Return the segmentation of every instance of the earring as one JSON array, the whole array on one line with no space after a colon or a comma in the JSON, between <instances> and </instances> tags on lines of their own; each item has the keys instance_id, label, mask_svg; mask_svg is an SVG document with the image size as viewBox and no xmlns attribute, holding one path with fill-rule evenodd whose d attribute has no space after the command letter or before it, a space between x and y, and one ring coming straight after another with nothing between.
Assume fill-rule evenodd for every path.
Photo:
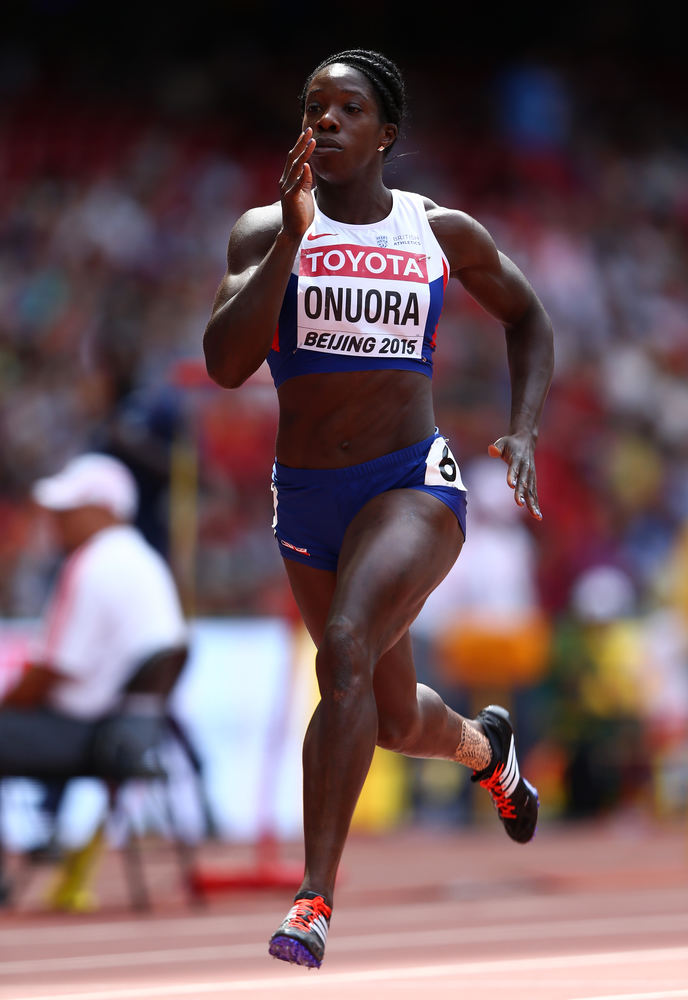
<instances>
[{"instance_id":1,"label":"earring","mask_svg":"<svg viewBox=\"0 0 688 1000\"><path fill-rule=\"evenodd\" d=\"M378 148L379 153L380 152L384 151L386 147L385 144L381 144Z\"/></svg>"}]
</instances>

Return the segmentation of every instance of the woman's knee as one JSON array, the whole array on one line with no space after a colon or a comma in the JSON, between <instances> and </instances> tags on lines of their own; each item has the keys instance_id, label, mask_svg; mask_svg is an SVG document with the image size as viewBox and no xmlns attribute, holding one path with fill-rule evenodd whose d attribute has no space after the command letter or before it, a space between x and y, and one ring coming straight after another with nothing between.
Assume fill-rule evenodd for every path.
<instances>
[{"instance_id":1,"label":"woman's knee","mask_svg":"<svg viewBox=\"0 0 688 1000\"><path fill-rule=\"evenodd\" d=\"M372 667L370 651L360 630L347 620L335 620L327 624L316 657L316 671L321 697L330 698L335 702L344 705L357 701L362 697L372 696Z\"/></svg>"}]
</instances>

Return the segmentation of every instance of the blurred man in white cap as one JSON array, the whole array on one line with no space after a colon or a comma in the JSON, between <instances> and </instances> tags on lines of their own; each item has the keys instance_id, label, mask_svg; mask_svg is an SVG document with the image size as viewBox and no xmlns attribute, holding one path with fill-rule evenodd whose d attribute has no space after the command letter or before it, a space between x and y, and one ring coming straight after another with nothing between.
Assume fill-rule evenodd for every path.
<instances>
[{"instance_id":1,"label":"blurred man in white cap","mask_svg":"<svg viewBox=\"0 0 688 1000\"><path fill-rule=\"evenodd\" d=\"M31 494L39 507L51 513L57 539L67 555L48 603L39 645L17 684L5 696L0 707L0 774L42 773L49 777L79 772L88 758L96 721L114 707L122 689L141 662L160 649L186 644L187 629L174 580L166 562L131 523L137 508L137 488L132 474L123 463L106 454L90 453L74 458L56 475L36 481Z\"/></svg>"}]
</instances>

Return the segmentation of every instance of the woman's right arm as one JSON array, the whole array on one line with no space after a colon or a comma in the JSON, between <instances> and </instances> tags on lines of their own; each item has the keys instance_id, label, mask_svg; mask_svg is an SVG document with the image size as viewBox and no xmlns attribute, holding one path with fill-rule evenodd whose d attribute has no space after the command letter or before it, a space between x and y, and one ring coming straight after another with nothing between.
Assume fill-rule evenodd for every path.
<instances>
[{"instance_id":1,"label":"woman's right arm","mask_svg":"<svg viewBox=\"0 0 688 1000\"><path fill-rule=\"evenodd\" d=\"M279 207L251 210L239 219L230 236L227 257L227 270L218 289L203 340L207 372L213 380L225 388L237 387L259 368L270 350L284 295L299 244L280 231L278 218Z\"/></svg>"},{"instance_id":2,"label":"woman's right arm","mask_svg":"<svg viewBox=\"0 0 688 1000\"><path fill-rule=\"evenodd\" d=\"M238 387L261 366L270 350L294 260L303 235L313 219L312 176L307 162L314 146L309 130L303 133L289 154L280 183L281 204L250 210L239 219L230 235L227 257L227 270L218 289L203 340L206 368L211 378L225 388Z\"/></svg>"}]
</instances>

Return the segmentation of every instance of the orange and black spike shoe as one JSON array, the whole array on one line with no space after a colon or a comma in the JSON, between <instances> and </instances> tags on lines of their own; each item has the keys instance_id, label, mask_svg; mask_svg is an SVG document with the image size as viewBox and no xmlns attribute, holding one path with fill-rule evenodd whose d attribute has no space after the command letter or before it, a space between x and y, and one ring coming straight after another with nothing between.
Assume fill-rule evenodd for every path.
<instances>
[{"instance_id":1,"label":"orange and black spike shoe","mask_svg":"<svg viewBox=\"0 0 688 1000\"><path fill-rule=\"evenodd\" d=\"M492 759L489 765L481 771L473 773L471 780L478 783L489 791L495 807L509 837L518 843L526 843L532 839L535 833L539 809L539 801L537 789L521 776L515 750L514 735L508 711L501 706L489 705L477 715L476 720L482 727L492 748Z\"/></svg>"},{"instance_id":2,"label":"orange and black spike shoe","mask_svg":"<svg viewBox=\"0 0 688 1000\"><path fill-rule=\"evenodd\" d=\"M269 953L278 959L311 968L319 968L323 959L332 910L323 897L313 892L306 892L295 898L293 906L278 929L272 936L269 943Z\"/></svg>"}]
</instances>

